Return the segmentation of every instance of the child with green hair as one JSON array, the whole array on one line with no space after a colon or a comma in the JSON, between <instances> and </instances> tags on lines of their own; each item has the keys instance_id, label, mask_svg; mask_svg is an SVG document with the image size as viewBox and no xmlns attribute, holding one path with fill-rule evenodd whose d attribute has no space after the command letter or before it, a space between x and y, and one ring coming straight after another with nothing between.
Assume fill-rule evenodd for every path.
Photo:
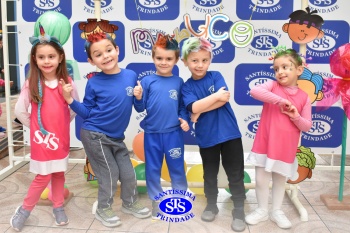
<instances>
[{"instance_id":1,"label":"child with green hair","mask_svg":"<svg viewBox=\"0 0 350 233\"><path fill-rule=\"evenodd\" d=\"M244 156L241 135L235 115L229 102L230 97L230 93L223 77L219 71L208 71L212 58L212 47L209 41L203 38L192 37L183 42L182 53L182 59L184 63L189 69L192 75L185 83L182 90L185 105L187 109L191 114L191 121L196 122L195 127L196 140L199 146L200 154L202 159L204 176L204 192L207 199L207 205L201 216L201 220L209 222L214 220L219 211L217 206L218 186L218 173L221 160L229 182L229 187L234 205L232 212L233 219L231 227L236 232L244 231L246 226L244 219L245 215L244 210L245 191L244 184Z\"/></svg>"}]
</instances>

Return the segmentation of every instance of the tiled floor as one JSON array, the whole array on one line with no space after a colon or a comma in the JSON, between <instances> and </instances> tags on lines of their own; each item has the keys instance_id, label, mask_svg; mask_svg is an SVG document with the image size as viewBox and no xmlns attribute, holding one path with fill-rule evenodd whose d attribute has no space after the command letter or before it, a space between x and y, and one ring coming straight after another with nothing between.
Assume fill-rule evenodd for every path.
<instances>
[{"instance_id":1,"label":"tiled floor","mask_svg":"<svg viewBox=\"0 0 350 233\"><path fill-rule=\"evenodd\" d=\"M220 233L233 232L230 227L232 219L231 212L233 205L229 195L224 189L220 189L218 204L220 211L214 222L209 223L201 221L200 216L205 206L205 197L197 194L193 206L194 218L182 223L171 223L163 221L153 221L149 219L138 219L120 211L121 203L118 191L113 207L122 221L122 225L115 228L104 227L94 216L91 212L93 204L97 197L97 187L86 181L83 174L83 164L70 164L66 176L66 185L74 195L64 208L71 222L67 226L57 227L52 217L52 207L44 205L37 205L30 215L22 232L43 232L47 233L70 232L85 233L110 232L127 232L134 233L138 232L159 233ZM317 168L313 170L313 177L304 181L299 184L298 198L308 213L308 221L301 221L297 210L286 194L282 208L293 224L292 229L284 230L280 229L276 224L269 220L254 226L248 226L244 232L260 233L285 232L311 232L315 233L326 232L350 232L350 211L329 210L320 199L320 194L331 194L338 195L340 172L335 170L319 170ZM10 228L9 221L17 206L21 204L34 175L28 172L28 163L0 182L0 232L16 232ZM247 192L245 208L246 214L258 207L254 188ZM344 196L350 196L350 172L346 171L345 175ZM330 165L330 155L317 156L317 165ZM71 158L84 158L84 149L71 151ZM146 194L140 194L140 199L142 203L150 208L151 204ZM0 170L8 165L8 156L0 160ZM254 183L254 169L246 169L250 176ZM335 159L334 165L339 165L339 158ZM2 115L0 124L2 124L6 115ZM16 154L26 154L19 150ZM348 157L347 165L350 162Z\"/></svg>"}]
</instances>

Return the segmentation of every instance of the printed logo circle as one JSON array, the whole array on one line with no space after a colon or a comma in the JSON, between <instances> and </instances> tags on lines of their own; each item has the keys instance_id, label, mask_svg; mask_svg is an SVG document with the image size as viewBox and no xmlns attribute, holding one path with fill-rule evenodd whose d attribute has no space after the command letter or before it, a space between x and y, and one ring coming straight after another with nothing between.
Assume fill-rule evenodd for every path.
<instances>
[{"instance_id":1,"label":"printed logo circle","mask_svg":"<svg viewBox=\"0 0 350 233\"><path fill-rule=\"evenodd\" d=\"M192 208L192 203L188 200L184 198L176 197L170 197L172 198L167 198L161 201L159 205L160 210L167 214L172 215L182 215L188 213Z\"/></svg>"}]
</instances>

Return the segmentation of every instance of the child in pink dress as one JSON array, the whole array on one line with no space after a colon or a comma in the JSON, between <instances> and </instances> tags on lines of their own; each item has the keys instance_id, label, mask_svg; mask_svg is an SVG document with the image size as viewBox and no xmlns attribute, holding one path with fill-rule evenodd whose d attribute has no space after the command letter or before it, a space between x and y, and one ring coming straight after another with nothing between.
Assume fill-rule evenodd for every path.
<instances>
[{"instance_id":1,"label":"child in pink dress","mask_svg":"<svg viewBox=\"0 0 350 233\"><path fill-rule=\"evenodd\" d=\"M269 183L272 176L272 210L270 214L270 219L276 223L280 228L291 228L291 223L281 209L283 199L285 190L285 183L287 179L294 179L297 175L297 170L298 164L296 156L296 152L298 145L301 131L307 132L312 127L311 114L311 103L306 93L298 88L297 83L298 78L303 72L302 60L298 53L292 49L281 50L275 55L273 67L275 74L276 81L268 82L255 87L250 92L252 97L264 102L261 117L251 153L248 157L247 162L255 165L256 177L256 194L258 202L258 208L245 217L245 221L249 224L253 225L268 219L268 207Z\"/></svg>"},{"instance_id":2,"label":"child in pink dress","mask_svg":"<svg viewBox=\"0 0 350 233\"><path fill-rule=\"evenodd\" d=\"M19 206L10 221L11 227L17 231L21 231L27 218L39 200L42 193L51 181L51 188L53 207L53 215L55 219L56 225L67 225L69 221L64 211L63 205L64 201L64 189L65 177L64 173L67 169L68 163L70 144L70 121L74 118L75 114L69 107L63 97L62 86L58 84L60 79L70 82L74 87L73 95L78 98L77 92L74 84L72 80L68 75L64 51L61 44L56 38L46 35L41 27L42 34L37 38L32 36L29 41L33 44L30 54L30 69L28 77L22 89L15 107L15 116L26 126L30 128L30 171L36 175L30 186L27 194L21 206ZM28 110L31 105L31 111Z\"/></svg>"}]
</instances>

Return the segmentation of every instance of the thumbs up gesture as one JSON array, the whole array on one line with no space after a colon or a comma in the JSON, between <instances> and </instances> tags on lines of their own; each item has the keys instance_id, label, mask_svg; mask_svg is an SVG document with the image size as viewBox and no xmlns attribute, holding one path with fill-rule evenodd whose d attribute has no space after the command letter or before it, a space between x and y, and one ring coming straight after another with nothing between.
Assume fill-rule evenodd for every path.
<instances>
[{"instance_id":1,"label":"thumbs up gesture","mask_svg":"<svg viewBox=\"0 0 350 233\"><path fill-rule=\"evenodd\" d=\"M141 100L142 99L142 95L143 91L140 81L138 79L137 84L138 85L134 87L134 91L133 93L137 100Z\"/></svg>"},{"instance_id":2,"label":"thumbs up gesture","mask_svg":"<svg viewBox=\"0 0 350 233\"><path fill-rule=\"evenodd\" d=\"M179 118L180 123L180 127L181 127L183 131L187 132L190 128L186 120L184 120L181 118Z\"/></svg>"}]
</instances>

